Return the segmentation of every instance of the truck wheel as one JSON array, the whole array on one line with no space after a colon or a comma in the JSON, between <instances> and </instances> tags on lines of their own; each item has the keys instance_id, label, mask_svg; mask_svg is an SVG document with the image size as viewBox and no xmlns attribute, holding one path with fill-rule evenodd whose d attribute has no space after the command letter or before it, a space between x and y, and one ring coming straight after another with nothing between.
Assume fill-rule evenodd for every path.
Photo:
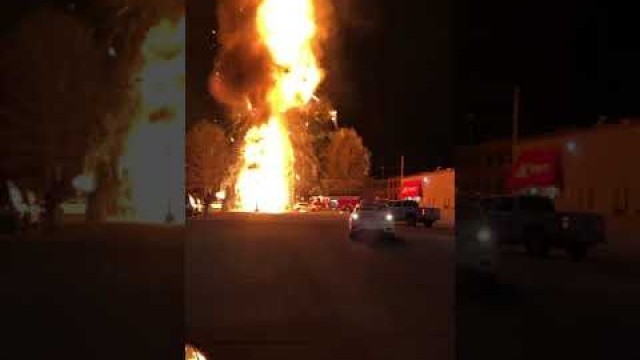
<instances>
[{"instance_id":1,"label":"truck wheel","mask_svg":"<svg viewBox=\"0 0 640 360\"><path fill-rule=\"evenodd\" d=\"M350 230L349 235L350 240L354 241L358 240L357 233L356 233L352 231L351 232Z\"/></svg>"},{"instance_id":2,"label":"truck wheel","mask_svg":"<svg viewBox=\"0 0 640 360\"><path fill-rule=\"evenodd\" d=\"M434 222L433 221L429 221L428 220L424 221L424 223L425 227L429 228L433 227Z\"/></svg>"},{"instance_id":3,"label":"truck wheel","mask_svg":"<svg viewBox=\"0 0 640 360\"><path fill-rule=\"evenodd\" d=\"M414 217L409 217L407 221L409 226L413 227L417 227L417 219Z\"/></svg>"},{"instance_id":4,"label":"truck wheel","mask_svg":"<svg viewBox=\"0 0 640 360\"><path fill-rule=\"evenodd\" d=\"M584 259L585 258L589 248L588 245L584 244L570 244L567 250L569 254L569 255L573 261L580 261Z\"/></svg>"}]
</instances>

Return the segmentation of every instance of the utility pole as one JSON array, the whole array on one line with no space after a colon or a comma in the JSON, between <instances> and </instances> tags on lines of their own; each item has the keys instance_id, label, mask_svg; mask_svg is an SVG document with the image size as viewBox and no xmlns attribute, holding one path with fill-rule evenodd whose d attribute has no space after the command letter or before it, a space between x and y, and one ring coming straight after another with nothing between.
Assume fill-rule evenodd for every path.
<instances>
[{"instance_id":1,"label":"utility pole","mask_svg":"<svg viewBox=\"0 0 640 360\"><path fill-rule=\"evenodd\" d=\"M514 89L513 100L512 130L512 163L516 162L519 153L518 144L519 121L520 105L520 88L516 85Z\"/></svg>"},{"instance_id":2,"label":"utility pole","mask_svg":"<svg viewBox=\"0 0 640 360\"><path fill-rule=\"evenodd\" d=\"M402 154L401 158L400 171L400 181L398 189L398 193L396 195L398 199L399 197L399 192L401 191L404 177L404 157Z\"/></svg>"}]
</instances>

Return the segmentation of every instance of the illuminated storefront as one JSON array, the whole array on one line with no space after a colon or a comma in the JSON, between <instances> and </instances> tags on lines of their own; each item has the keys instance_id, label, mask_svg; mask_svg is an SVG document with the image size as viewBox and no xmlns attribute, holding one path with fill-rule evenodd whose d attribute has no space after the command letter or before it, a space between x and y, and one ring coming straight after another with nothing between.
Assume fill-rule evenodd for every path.
<instances>
[{"instance_id":1,"label":"illuminated storefront","mask_svg":"<svg viewBox=\"0 0 640 360\"><path fill-rule=\"evenodd\" d=\"M553 198L559 210L597 213L604 216L610 238L635 239L640 232L640 167L635 165L640 149L640 121L627 120L619 123L598 125L591 128L556 132L541 136L519 139L519 154L514 165L511 161L511 139L499 140L458 148L456 156L456 171L458 175L457 192L485 196L519 193L543 195Z\"/></svg>"}]
</instances>

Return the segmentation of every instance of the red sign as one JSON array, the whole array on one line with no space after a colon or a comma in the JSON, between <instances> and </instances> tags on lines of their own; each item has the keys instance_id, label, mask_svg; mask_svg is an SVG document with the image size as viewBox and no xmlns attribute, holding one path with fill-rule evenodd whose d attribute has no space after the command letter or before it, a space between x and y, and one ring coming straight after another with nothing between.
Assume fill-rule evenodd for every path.
<instances>
[{"instance_id":1,"label":"red sign","mask_svg":"<svg viewBox=\"0 0 640 360\"><path fill-rule=\"evenodd\" d=\"M556 150L532 150L530 151L525 151L521 153L511 171L508 183L509 187L513 190L517 190L534 187L542 187L561 186L561 152Z\"/></svg>"},{"instance_id":2,"label":"red sign","mask_svg":"<svg viewBox=\"0 0 640 360\"><path fill-rule=\"evenodd\" d=\"M399 196L400 199L404 199L408 198L419 197L421 196L422 184L422 180L407 180L403 181Z\"/></svg>"}]
</instances>

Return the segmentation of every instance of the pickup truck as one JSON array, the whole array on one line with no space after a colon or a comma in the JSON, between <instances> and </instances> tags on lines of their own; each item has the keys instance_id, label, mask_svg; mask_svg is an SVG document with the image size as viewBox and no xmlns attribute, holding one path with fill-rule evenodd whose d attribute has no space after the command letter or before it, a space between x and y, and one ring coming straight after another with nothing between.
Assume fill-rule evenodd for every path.
<instances>
[{"instance_id":1,"label":"pickup truck","mask_svg":"<svg viewBox=\"0 0 640 360\"><path fill-rule=\"evenodd\" d=\"M434 223L440 219L440 210L437 208L424 208L419 206L418 202L410 200L396 200L390 201L387 204L393 216L396 221L405 221L411 226L416 226L419 222L424 224L427 227L432 227Z\"/></svg>"},{"instance_id":2,"label":"pickup truck","mask_svg":"<svg viewBox=\"0 0 640 360\"><path fill-rule=\"evenodd\" d=\"M556 210L553 200L540 196L503 196L483 199L479 201L487 220L488 229L497 244L523 244L530 255L541 257L547 256L551 248L563 248L575 261L583 258L594 245L605 241L604 230L604 220L600 215L589 213L560 212Z\"/></svg>"}]
</instances>

